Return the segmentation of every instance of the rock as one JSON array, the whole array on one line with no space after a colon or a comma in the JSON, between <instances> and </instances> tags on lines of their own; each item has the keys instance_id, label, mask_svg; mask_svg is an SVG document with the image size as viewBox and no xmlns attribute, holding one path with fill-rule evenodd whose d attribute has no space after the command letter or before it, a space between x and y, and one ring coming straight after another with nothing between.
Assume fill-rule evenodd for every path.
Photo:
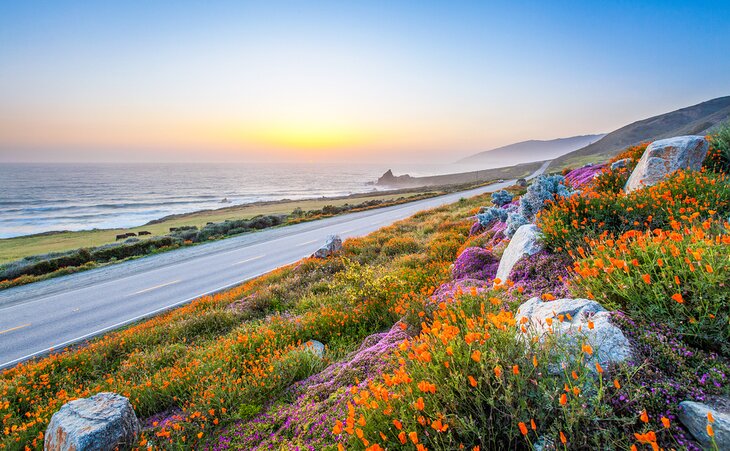
<instances>
[{"instance_id":1,"label":"rock","mask_svg":"<svg viewBox=\"0 0 730 451\"><path fill-rule=\"evenodd\" d=\"M550 437L542 435L544 436L539 436L535 443L533 445L533 451L552 451L557 449L553 440Z\"/></svg>"},{"instance_id":2,"label":"rock","mask_svg":"<svg viewBox=\"0 0 730 451\"><path fill-rule=\"evenodd\" d=\"M625 186L625 192L631 192L646 186L650 186L659 182L670 173L682 169L699 170L710 146L708 142L703 136L681 136L672 138L655 141L648 146L628 180Z\"/></svg>"},{"instance_id":3,"label":"rock","mask_svg":"<svg viewBox=\"0 0 730 451\"><path fill-rule=\"evenodd\" d=\"M534 297L522 304L518 309L516 318L518 325L523 317L527 318L530 330L542 335L552 329L555 334L567 337L578 345L587 342L593 349L592 362L596 361L602 364L620 363L630 358L632 353L630 343L621 330L610 322L610 313L597 302L592 300L564 298L546 302ZM548 318L552 318L552 325L548 325ZM593 328L589 327L588 320L593 323ZM588 366L595 371L594 364ZM561 314L564 321L558 320Z\"/></svg>"},{"instance_id":4,"label":"rock","mask_svg":"<svg viewBox=\"0 0 730 451\"><path fill-rule=\"evenodd\" d=\"M525 187L528 185L527 181L523 178L521 178L516 181L516 185L520 186L521 187Z\"/></svg>"},{"instance_id":5,"label":"rock","mask_svg":"<svg viewBox=\"0 0 730 451\"><path fill-rule=\"evenodd\" d=\"M89 398L77 399L66 404L57 412L53 415L45 433L44 450L98 451L130 448L136 443L140 430L140 425L133 409L127 398L114 393L100 393Z\"/></svg>"},{"instance_id":6,"label":"rock","mask_svg":"<svg viewBox=\"0 0 730 451\"><path fill-rule=\"evenodd\" d=\"M376 185L397 185L406 184L412 181L412 177L407 174L400 176L395 176L390 169L377 179Z\"/></svg>"},{"instance_id":7,"label":"rock","mask_svg":"<svg viewBox=\"0 0 730 451\"><path fill-rule=\"evenodd\" d=\"M342 249L342 241L340 237L336 235L331 235L327 237L324 245L316 251L313 255L313 257L318 258L326 258L338 252Z\"/></svg>"},{"instance_id":8,"label":"rock","mask_svg":"<svg viewBox=\"0 0 730 451\"><path fill-rule=\"evenodd\" d=\"M323 357L325 349L325 345L319 341L315 340L311 340L306 343L305 344L307 350L309 350L319 357Z\"/></svg>"},{"instance_id":9,"label":"rock","mask_svg":"<svg viewBox=\"0 0 730 451\"><path fill-rule=\"evenodd\" d=\"M730 448L730 399L724 398L720 398L711 403L712 405L691 401L684 401L680 403L679 419L692 435L704 448L709 449L712 445L711 440L707 433L708 417L708 412L712 413L715 421L712 424L715 442L718 448L726 450Z\"/></svg>"},{"instance_id":10,"label":"rock","mask_svg":"<svg viewBox=\"0 0 730 451\"><path fill-rule=\"evenodd\" d=\"M610 168L612 169L610 170L614 170L626 167L631 160L630 158L626 158L617 161L611 164Z\"/></svg>"},{"instance_id":11,"label":"rock","mask_svg":"<svg viewBox=\"0 0 730 451\"><path fill-rule=\"evenodd\" d=\"M498 268L495 277L503 282L507 280L515 264L524 256L531 256L538 252L542 249L542 245L538 242L539 230L535 224L526 224L519 227L511 239L500 260Z\"/></svg>"}]
</instances>

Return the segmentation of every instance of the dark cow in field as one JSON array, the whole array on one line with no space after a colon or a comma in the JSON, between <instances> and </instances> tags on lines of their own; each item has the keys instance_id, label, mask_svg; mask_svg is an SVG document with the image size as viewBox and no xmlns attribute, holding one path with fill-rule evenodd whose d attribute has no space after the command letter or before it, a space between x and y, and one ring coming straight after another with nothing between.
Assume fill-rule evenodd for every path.
<instances>
[{"instance_id":1,"label":"dark cow in field","mask_svg":"<svg viewBox=\"0 0 730 451\"><path fill-rule=\"evenodd\" d=\"M127 236L126 234L118 234L120 235L116 235L116 240L124 239L128 237Z\"/></svg>"},{"instance_id":2,"label":"dark cow in field","mask_svg":"<svg viewBox=\"0 0 730 451\"><path fill-rule=\"evenodd\" d=\"M147 235L151 235L152 233L148 231L142 231L138 232L139 237L140 236Z\"/></svg>"},{"instance_id":3,"label":"dark cow in field","mask_svg":"<svg viewBox=\"0 0 730 451\"><path fill-rule=\"evenodd\" d=\"M128 237L138 236L135 234L137 233L132 232L130 232L125 235Z\"/></svg>"}]
</instances>

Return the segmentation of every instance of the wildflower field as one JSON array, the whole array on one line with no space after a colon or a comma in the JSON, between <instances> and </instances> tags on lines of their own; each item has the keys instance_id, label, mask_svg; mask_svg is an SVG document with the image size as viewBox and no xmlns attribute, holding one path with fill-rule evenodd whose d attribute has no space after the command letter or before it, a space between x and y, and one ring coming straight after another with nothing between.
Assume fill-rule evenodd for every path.
<instances>
[{"instance_id":1,"label":"wildflower field","mask_svg":"<svg viewBox=\"0 0 730 451\"><path fill-rule=\"evenodd\" d=\"M712 414L705 419L703 443L680 422L680 401L706 401L730 394L730 294L730 189L722 137L715 136L703 169L677 171L656 185L627 194L621 189L647 145L633 147L606 164L589 166L537 179L531 186L462 200L449 206L423 212L364 237L345 241L343 253L325 260L306 259L218 295L200 298L189 305L70 350L19 366L0 375L2 449L41 449L44 430L52 414L66 401L110 390L128 397L144 426L138 449L414 450L589 449L719 449ZM556 333L571 314L555 315L536 327L519 309L531 298L549 303L567 297L598 301L632 349L629 359L611 363L580 334L569 337ZM494 279L502 256L517 227L535 221L543 249L518 261L507 280ZM309 340L322 341L325 353L316 353ZM586 331L595 328L590 316L585 324Z\"/></svg>"}]
</instances>

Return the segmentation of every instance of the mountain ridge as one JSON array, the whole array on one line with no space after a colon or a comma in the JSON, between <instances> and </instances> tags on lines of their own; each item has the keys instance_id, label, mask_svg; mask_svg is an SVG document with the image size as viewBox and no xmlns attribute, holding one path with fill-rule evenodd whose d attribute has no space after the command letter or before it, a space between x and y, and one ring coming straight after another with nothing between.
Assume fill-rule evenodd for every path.
<instances>
[{"instance_id":1,"label":"mountain ridge","mask_svg":"<svg viewBox=\"0 0 730 451\"><path fill-rule=\"evenodd\" d=\"M602 138L606 134L588 134L568 137L544 140L532 139L514 143L477 153L458 160L457 163L464 164L515 164L532 161L536 161L536 155L539 160L548 160L581 148Z\"/></svg>"}]
</instances>

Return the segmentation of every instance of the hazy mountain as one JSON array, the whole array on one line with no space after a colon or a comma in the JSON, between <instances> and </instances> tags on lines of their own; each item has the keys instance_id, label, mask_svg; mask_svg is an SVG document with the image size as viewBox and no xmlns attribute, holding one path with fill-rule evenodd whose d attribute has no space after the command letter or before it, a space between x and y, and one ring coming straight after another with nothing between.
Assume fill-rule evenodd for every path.
<instances>
[{"instance_id":1,"label":"hazy mountain","mask_svg":"<svg viewBox=\"0 0 730 451\"><path fill-rule=\"evenodd\" d=\"M553 159L586 146L597 141L602 138L603 134L595 135L586 135L548 140L532 140L520 142L481 152L458 161L457 164L471 164L495 167L534 161Z\"/></svg>"},{"instance_id":2,"label":"hazy mountain","mask_svg":"<svg viewBox=\"0 0 730 451\"><path fill-rule=\"evenodd\" d=\"M611 132L596 142L557 158L551 165L550 169L558 169L606 159L615 155L625 148L643 142L683 135L701 135L706 133L715 126L730 118L730 96L713 99L696 105L635 122Z\"/></svg>"}]
</instances>

